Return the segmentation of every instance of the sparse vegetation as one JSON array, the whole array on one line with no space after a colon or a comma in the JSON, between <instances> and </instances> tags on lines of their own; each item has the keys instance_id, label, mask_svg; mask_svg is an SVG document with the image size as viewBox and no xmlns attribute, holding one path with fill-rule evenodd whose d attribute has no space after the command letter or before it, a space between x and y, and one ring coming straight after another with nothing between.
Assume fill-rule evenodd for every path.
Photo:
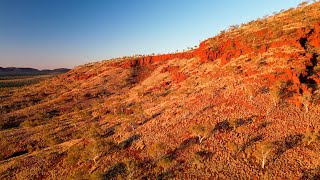
<instances>
[{"instance_id":1,"label":"sparse vegetation","mask_svg":"<svg viewBox=\"0 0 320 180\"><path fill-rule=\"evenodd\" d=\"M246 85L244 89L245 92L249 97L250 102L253 103L253 99L256 94L255 93L254 87L251 85Z\"/></svg>"},{"instance_id":2,"label":"sparse vegetation","mask_svg":"<svg viewBox=\"0 0 320 180\"><path fill-rule=\"evenodd\" d=\"M158 167L160 167L163 171L167 171L172 165L172 160L168 157L167 157L160 159L157 163Z\"/></svg>"},{"instance_id":3,"label":"sparse vegetation","mask_svg":"<svg viewBox=\"0 0 320 180\"><path fill-rule=\"evenodd\" d=\"M259 161L260 161L261 165L261 168L264 169L267 162L267 160L271 155L273 148L273 147L272 143L268 142L269 141L266 141L262 142L256 145L256 146L255 150L253 154L255 158Z\"/></svg>"},{"instance_id":4,"label":"sparse vegetation","mask_svg":"<svg viewBox=\"0 0 320 180\"><path fill-rule=\"evenodd\" d=\"M200 144L207 138L208 138L210 134L212 129L211 129L209 125L206 125L198 124L193 126L192 125L191 130L192 134L198 138Z\"/></svg>"},{"instance_id":5,"label":"sparse vegetation","mask_svg":"<svg viewBox=\"0 0 320 180\"><path fill-rule=\"evenodd\" d=\"M163 154L167 147L166 146L164 143L154 143L154 144L149 147L148 147L147 151L150 156L154 158L156 158L160 156L162 154Z\"/></svg>"},{"instance_id":6,"label":"sparse vegetation","mask_svg":"<svg viewBox=\"0 0 320 180\"><path fill-rule=\"evenodd\" d=\"M280 80L279 80L277 81L276 81L274 85L270 88L270 91L269 91L272 98L272 99L274 106L277 106L278 103L281 98L282 91L285 85L285 82L284 82Z\"/></svg>"},{"instance_id":7,"label":"sparse vegetation","mask_svg":"<svg viewBox=\"0 0 320 180\"><path fill-rule=\"evenodd\" d=\"M52 78L58 75L59 74L38 75L23 76L19 75L20 76L15 76L9 75L11 76L1 75L0 73L0 88L6 88L21 87L23 86L35 84L45 80L48 79Z\"/></svg>"},{"instance_id":8,"label":"sparse vegetation","mask_svg":"<svg viewBox=\"0 0 320 180\"><path fill-rule=\"evenodd\" d=\"M238 145L234 142L230 141L229 140L227 146L231 153L233 157L236 157L236 155L239 149Z\"/></svg>"},{"instance_id":9,"label":"sparse vegetation","mask_svg":"<svg viewBox=\"0 0 320 180\"><path fill-rule=\"evenodd\" d=\"M303 105L305 109L306 114L307 113L309 112L310 104L311 106L312 97L312 93L308 92L307 92L303 94L301 98L303 99L301 100Z\"/></svg>"},{"instance_id":10,"label":"sparse vegetation","mask_svg":"<svg viewBox=\"0 0 320 180\"><path fill-rule=\"evenodd\" d=\"M309 145L318 141L319 135L319 131L317 130L311 130L311 128L307 127L309 128L307 128L302 140L304 144L305 143L307 145Z\"/></svg>"},{"instance_id":11,"label":"sparse vegetation","mask_svg":"<svg viewBox=\"0 0 320 180\"><path fill-rule=\"evenodd\" d=\"M227 122L229 122L229 126L235 131L238 126L238 119L234 118L231 119Z\"/></svg>"}]
</instances>

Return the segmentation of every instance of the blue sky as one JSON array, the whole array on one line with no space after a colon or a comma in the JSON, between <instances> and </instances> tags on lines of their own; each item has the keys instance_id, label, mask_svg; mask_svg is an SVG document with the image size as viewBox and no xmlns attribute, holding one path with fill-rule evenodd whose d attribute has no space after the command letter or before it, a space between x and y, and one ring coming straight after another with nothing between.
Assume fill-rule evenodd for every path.
<instances>
[{"instance_id":1,"label":"blue sky","mask_svg":"<svg viewBox=\"0 0 320 180\"><path fill-rule=\"evenodd\" d=\"M215 35L220 31L227 28L231 25L244 23L284 9L297 6L301 0L211 0L0 0L0 66L5 67L15 66L20 67L51 68L66 67L71 68L85 63L129 55L137 54L166 53L185 49L199 44L199 42Z\"/></svg>"}]
</instances>

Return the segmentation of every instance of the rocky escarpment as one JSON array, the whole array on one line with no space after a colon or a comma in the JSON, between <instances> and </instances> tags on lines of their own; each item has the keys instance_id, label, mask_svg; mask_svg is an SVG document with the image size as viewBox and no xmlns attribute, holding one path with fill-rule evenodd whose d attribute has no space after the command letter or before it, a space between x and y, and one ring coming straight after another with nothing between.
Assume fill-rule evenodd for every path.
<instances>
[{"instance_id":1,"label":"rocky escarpment","mask_svg":"<svg viewBox=\"0 0 320 180\"><path fill-rule=\"evenodd\" d=\"M208 40L201 43L199 48L194 53L199 57L201 62L216 61L214 60L220 59L221 65L225 65L232 60L241 56L246 56L249 58L261 55L265 53L270 53L267 56L274 58L283 58L294 61L297 60L293 65L285 68L277 68L277 74L265 74L265 78L266 76L272 84L280 80L288 84L286 88L288 90L290 95L289 99L296 105L301 106L301 97L310 96L319 84L320 80L319 77L319 69L315 69L319 64L318 56L319 58L320 36L319 38L320 30L320 26L319 22L310 24L310 26L291 29L290 31L282 32L280 38L277 31L265 29L250 33L247 38L242 36L232 37L226 37L222 33L221 35ZM293 51L273 51L276 49L286 48L287 46L295 50ZM251 39L258 40L259 43L250 43ZM211 45L212 40L214 42L221 42L223 43Z\"/></svg>"},{"instance_id":2,"label":"rocky escarpment","mask_svg":"<svg viewBox=\"0 0 320 180\"><path fill-rule=\"evenodd\" d=\"M319 71L314 69L318 64L318 50L320 46L320 22L313 22L303 26L295 27L288 29L279 29L279 27L268 28L264 28L248 32L244 34L241 29L234 31L237 33L223 33L200 43L199 48L186 52L177 53L152 56L148 56L136 58L131 58L124 61L116 62L113 65L118 67L137 70L137 76L141 76L146 71L140 70L145 66L151 71L163 62L174 59L183 59L198 58L201 63L215 61L219 61L222 67L234 59L244 56L249 59L263 55L267 58L278 58L287 59L295 62L286 68L277 68L277 73L262 75L269 80L270 86L280 80L287 84L286 88L289 93L288 99L298 106L301 106L301 97L313 92L320 81ZM177 68L171 69L169 68L162 71L168 71L173 72L173 78L176 82L180 82L186 78L186 75L182 73ZM290 51L276 49L293 49Z\"/></svg>"},{"instance_id":3,"label":"rocky escarpment","mask_svg":"<svg viewBox=\"0 0 320 180\"><path fill-rule=\"evenodd\" d=\"M122 62L116 63L113 65L125 68L129 68L140 67L145 66L152 67L153 64L157 62L165 61L173 59L189 59L194 57L195 55L192 50L187 52L175 53L171 54L167 54L152 56L147 56L136 58L132 58Z\"/></svg>"},{"instance_id":4,"label":"rocky escarpment","mask_svg":"<svg viewBox=\"0 0 320 180\"><path fill-rule=\"evenodd\" d=\"M131 70L131 83L140 82L147 77L159 66L172 59L186 59L197 58L200 63L207 63L217 61L220 63L221 67L226 65L234 59L241 57L245 57L248 59L260 57L277 59L285 59L289 62L288 67L276 68L274 73L264 73L261 78L267 78L269 87L281 80L286 86L285 88L287 93L283 93L285 98L298 106L302 105L301 97L308 96L315 91L320 82L320 74L319 67L317 70L319 56L320 38L320 23L314 19L313 21L301 22L301 26L286 28L281 28L276 25L269 27L260 27L249 31L245 31L246 26L232 31L228 33L222 33L212 38L210 38L200 43L199 48L185 52L150 56L134 57L119 61L110 62L112 67L127 69ZM179 71L179 67L169 67L161 71L170 73L173 82L180 82L189 77L184 73ZM85 80L98 75L97 71L77 76L76 80ZM247 73L255 73L258 71L248 70ZM250 27L253 25L246 25Z\"/></svg>"}]
</instances>

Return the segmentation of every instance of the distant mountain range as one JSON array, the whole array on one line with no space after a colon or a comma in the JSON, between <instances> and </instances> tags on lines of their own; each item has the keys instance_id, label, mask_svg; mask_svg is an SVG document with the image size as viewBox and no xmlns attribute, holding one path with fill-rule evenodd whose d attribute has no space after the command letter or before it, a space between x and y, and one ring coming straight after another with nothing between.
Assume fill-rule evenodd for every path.
<instances>
[{"instance_id":1,"label":"distant mountain range","mask_svg":"<svg viewBox=\"0 0 320 180\"><path fill-rule=\"evenodd\" d=\"M51 74L56 74L65 73L69 71L71 69L64 68L60 68L51 70L47 69L43 70L39 70L34 68L24 68L10 67L6 68L0 67L0 75L2 76L6 75L4 76L10 75L8 76L13 76L18 75L16 76L27 75L34 75Z\"/></svg>"}]
</instances>

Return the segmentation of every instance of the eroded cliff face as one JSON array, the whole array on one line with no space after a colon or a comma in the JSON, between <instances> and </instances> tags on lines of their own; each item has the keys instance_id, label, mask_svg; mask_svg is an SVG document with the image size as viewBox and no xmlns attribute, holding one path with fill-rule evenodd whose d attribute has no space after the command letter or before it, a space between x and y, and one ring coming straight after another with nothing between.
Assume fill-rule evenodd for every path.
<instances>
[{"instance_id":1,"label":"eroded cliff face","mask_svg":"<svg viewBox=\"0 0 320 180\"><path fill-rule=\"evenodd\" d=\"M288 28L276 27L267 27L257 28L253 30L245 31L243 28L231 33L223 33L217 36L201 42L198 49L185 52L152 56L148 56L128 59L123 61L117 62L113 64L115 67L140 69L140 77L144 72L141 67L146 67L150 70L154 70L157 66L163 62L174 59L185 59L198 58L200 63L207 63L215 61L219 61L221 66L224 66L234 59L244 56L249 59L261 56L265 58L271 58L286 59L290 61L287 67L276 67L278 65L269 65L275 66L277 73L265 74L262 76L268 79L270 85L275 83L280 80L288 84L286 88L290 93L288 99L298 106L302 105L300 97L314 92L314 87L319 85L320 79L320 71L313 69L319 64L318 60L320 43L320 23L315 20L304 22L303 20L300 25ZM185 74L179 71L179 69L173 70L169 68L168 71L174 71L172 78L174 82L180 82L187 78ZM274 21L282 21L281 17Z\"/></svg>"},{"instance_id":2,"label":"eroded cliff face","mask_svg":"<svg viewBox=\"0 0 320 180\"><path fill-rule=\"evenodd\" d=\"M168 54L153 56L149 56L138 58L134 58L121 63L120 64L121 67L126 68L131 68L141 66L147 66L152 67L152 64L156 62L167 61L167 60L178 59L189 59L194 57L194 54L191 52L183 52L181 53Z\"/></svg>"},{"instance_id":3,"label":"eroded cliff face","mask_svg":"<svg viewBox=\"0 0 320 180\"><path fill-rule=\"evenodd\" d=\"M289 82L287 90L296 95L297 95L294 99L292 93L289 98L297 105L301 107L301 102L299 103L300 96L314 93L313 92L319 84L320 80L319 71L314 68L319 65L320 29L320 22L314 22L305 26L295 28L288 30L284 30L280 33L271 29L264 29L254 32L249 33L246 37L241 35L234 37L226 37L223 35L210 39L201 43L198 49L193 53L200 58L201 62L220 60L222 66L241 56L245 56L251 58L268 53L264 58L270 58L287 59L295 63L288 63L288 66L284 68L276 68L277 74L265 74L271 84L278 80L285 82ZM216 43L213 45L209 44L212 42L222 42L223 43ZM283 48L290 48L292 51L287 51ZM253 39L254 43L251 42Z\"/></svg>"}]
</instances>

